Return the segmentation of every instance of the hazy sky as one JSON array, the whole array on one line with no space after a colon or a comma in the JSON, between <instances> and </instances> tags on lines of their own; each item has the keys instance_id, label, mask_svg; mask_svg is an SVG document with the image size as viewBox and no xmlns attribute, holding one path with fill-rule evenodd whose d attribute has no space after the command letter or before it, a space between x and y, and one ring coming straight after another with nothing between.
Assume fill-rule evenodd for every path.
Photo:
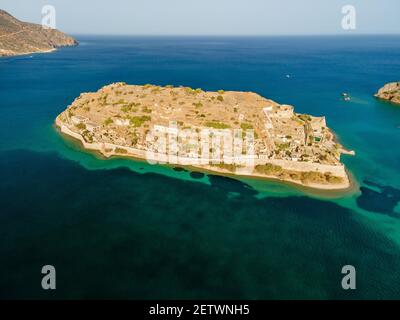
<instances>
[{"instance_id":1,"label":"hazy sky","mask_svg":"<svg viewBox=\"0 0 400 320\"><path fill-rule=\"evenodd\" d=\"M400 33L400 0L0 0L0 8L6 10L21 20L41 23L41 7L47 4L52 5L56 8L57 18L57 28L70 34L108 34L157 35L268 35L301 34L380 33ZM348 4L353 5L357 11L357 29L353 31L344 31L341 27L342 14L341 7Z\"/></svg>"}]
</instances>

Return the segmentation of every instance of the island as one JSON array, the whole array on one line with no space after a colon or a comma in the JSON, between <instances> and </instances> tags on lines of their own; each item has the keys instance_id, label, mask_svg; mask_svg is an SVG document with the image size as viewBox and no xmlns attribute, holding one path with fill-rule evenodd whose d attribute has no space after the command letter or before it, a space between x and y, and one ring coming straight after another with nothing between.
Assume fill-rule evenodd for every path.
<instances>
[{"instance_id":1,"label":"island","mask_svg":"<svg viewBox=\"0 0 400 320\"><path fill-rule=\"evenodd\" d=\"M59 47L70 46L74 46L79 43L73 38L55 29L47 29L38 24L28 23L20 21L5 11L0 9L0 57L21 55L44 52L50 52L55 50Z\"/></svg>"},{"instance_id":2,"label":"island","mask_svg":"<svg viewBox=\"0 0 400 320\"><path fill-rule=\"evenodd\" d=\"M400 104L400 82L394 82L384 85L375 95L375 97L397 104Z\"/></svg>"},{"instance_id":3,"label":"island","mask_svg":"<svg viewBox=\"0 0 400 320\"><path fill-rule=\"evenodd\" d=\"M354 155L354 151L346 151L338 141L335 135L327 126L325 117L320 117L296 113L293 106L278 103L251 92L226 91L222 90L213 92L181 86L131 85L121 82L107 85L95 92L82 93L60 114L56 117L55 123L61 132L80 141L85 149L99 151L104 157L121 156L146 160L152 163L189 166L226 175L235 175L266 179L276 179L316 189L333 190L348 189L351 183L345 167L340 160L341 154L345 153Z\"/></svg>"}]
</instances>

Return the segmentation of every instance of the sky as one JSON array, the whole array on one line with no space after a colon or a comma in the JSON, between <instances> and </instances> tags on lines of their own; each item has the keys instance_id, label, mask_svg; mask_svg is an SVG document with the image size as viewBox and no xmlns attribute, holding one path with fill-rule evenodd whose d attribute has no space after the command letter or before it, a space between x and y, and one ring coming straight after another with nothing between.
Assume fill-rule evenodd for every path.
<instances>
[{"instance_id":1,"label":"sky","mask_svg":"<svg viewBox=\"0 0 400 320\"><path fill-rule=\"evenodd\" d=\"M38 23L42 20L41 10L44 5L53 5L56 10L56 26L59 30L72 34L137 35L314 35L337 34L400 34L400 0L0 0L0 8L7 11L20 20ZM346 5L353 5L356 10L356 30L343 30L342 25L342 7Z\"/></svg>"}]
</instances>

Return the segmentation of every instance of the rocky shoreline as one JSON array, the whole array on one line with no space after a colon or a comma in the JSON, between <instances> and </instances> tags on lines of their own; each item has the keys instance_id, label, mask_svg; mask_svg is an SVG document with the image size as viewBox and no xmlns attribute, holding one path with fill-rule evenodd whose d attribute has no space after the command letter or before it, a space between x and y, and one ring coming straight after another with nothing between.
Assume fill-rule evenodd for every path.
<instances>
[{"instance_id":1,"label":"rocky shoreline","mask_svg":"<svg viewBox=\"0 0 400 320\"><path fill-rule=\"evenodd\" d=\"M182 166L193 167L204 171L217 173L223 175L231 176L248 177L277 181L287 182L291 184L311 189L329 191L343 191L350 190L352 185L348 174L343 166L343 180L340 182L332 184L321 183L310 181L304 182L300 180L296 180L286 177L286 178L276 175L271 175L256 173L233 172L226 169L210 165L185 164L184 161L179 161L175 163L168 163ZM129 148L125 154L117 151L119 147L126 149L126 147L108 144L89 143L79 134L71 130L57 117L55 123L60 132L80 142L83 148L87 150L98 152L106 158L117 157L124 157L136 160L148 161L152 162L159 161L159 157L151 159L149 159L147 154L142 150Z\"/></svg>"},{"instance_id":2,"label":"rocky shoreline","mask_svg":"<svg viewBox=\"0 0 400 320\"><path fill-rule=\"evenodd\" d=\"M400 82L393 82L387 84L378 91L375 95L375 97L387 101L397 104L400 104Z\"/></svg>"},{"instance_id":3,"label":"rocky shoreline","mask_svg":"<svg viewBox=\"0 0 400 320\"><path fill-rule=\"evenodd\" d=\"M341 191L351 190L352 184L343 164L339 162L322 164L306 161L267 158L263 155L255 154L253 167L246 167L227 165L223 163L215 165L208 161L204 163L200 162L195 162L188 156L174 156L172 162L169 154L149 152L146 148L138 142L134 144L127 144L125 128L138 128L132 120L138 117L131 117L129 122L117 113L120 108L126 112L126 104L119 106L120 95L127 99L129 95L134 97L139 96L144 91L157 96L162 102L174 89L177 95L187 95L188 88L163 89L153 86L136 87L118 83L105 87L107 91L107 99L101 89L99 94L85 93L75 100L73 104L56 118L55 123L62 133L79 141L85 150L90 150L98 152L106 158L117 156L143 160L153 163L166 163L173 165L185 166L229 176L238 176L280 181L316 190ZM152 100L154 96L147 96L159 109L150 111L148 106L144 106L145 112L154 116L160 115L160 106ZM221 93L227 100L238 93L232 92ZM198 102L201 95L209 95L210 93L201 92L197 94L192 92L188 95L195 95ZM245 97L252 96L252 93L239 93L239 97ZM111 102L111 95L118 96L118 102ZM263 105L271 100L259 101ZM191 122L186 122L181 124L186 127ZM112 132L115 135L113 139L109 139ZM273 107L279 110L281 106L277 105ZM144 128L150 128L148 121ZM160 94L161 90L165 90L166 94ZM240 109L239 104L234 104L236 108ZM338 152L345 151L341 147ZM124 95L122 90L128 90ZM219 103L218 109L223 108ZM94 133L89 135L88 130ZM284 118L285 123L289 118ZM260 100L258 95L256 101ZM88 105L85 101L90 101ZM100 109L96 110L97 105ZM140 122L139 127L143 126Z\"/></svg>"}]
</instances>

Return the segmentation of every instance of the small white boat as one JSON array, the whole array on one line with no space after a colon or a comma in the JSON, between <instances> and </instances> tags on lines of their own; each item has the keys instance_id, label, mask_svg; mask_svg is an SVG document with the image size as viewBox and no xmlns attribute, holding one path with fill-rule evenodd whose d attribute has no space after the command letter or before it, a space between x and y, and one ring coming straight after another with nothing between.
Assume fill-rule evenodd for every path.
<instances>
[{"instance_id":1,"label":"small white boat","mask_svg":"<svg viewBox=\"0 0 400 320\"><path fill-rule=\"evenodd\" d=\"M351 99L350 95L349 94L344 92L344 93L341 94L345 102L346 101L350 101Z\"/></svg>"}]
</instances>

